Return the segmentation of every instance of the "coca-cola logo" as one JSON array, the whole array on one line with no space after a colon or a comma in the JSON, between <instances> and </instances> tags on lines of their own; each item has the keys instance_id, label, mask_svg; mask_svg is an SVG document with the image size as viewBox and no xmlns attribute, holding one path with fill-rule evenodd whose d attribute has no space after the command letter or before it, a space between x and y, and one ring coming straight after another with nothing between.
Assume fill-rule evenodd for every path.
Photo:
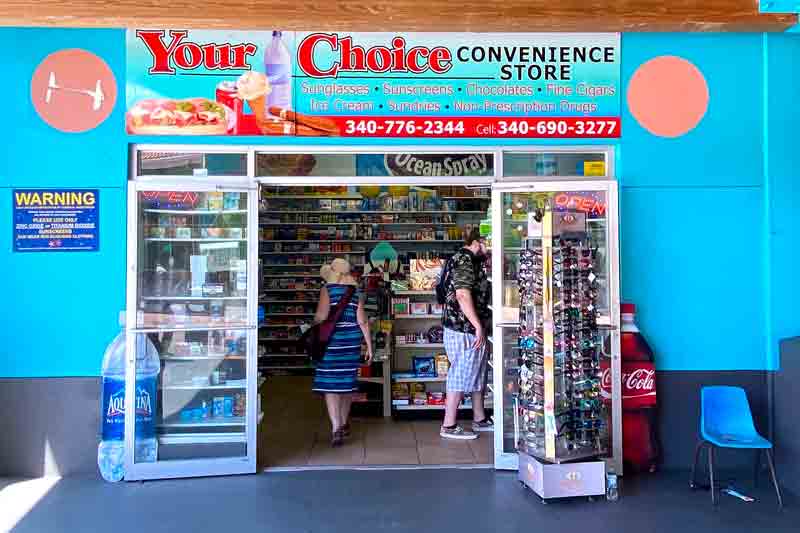
<instances>
[{"instance_id":1,"label":"coca-cola logo","mask_svg":"<svg viewBox=\"0 0 800 533\"><path fill-rule=\"evenodd\" d=\"M642 368L638 368L629 373L622 372L623 397L630 397L627 392L641 392L641 394L634 394L634 396L644 396L655 392L655 370ZM601 386L603 390L610 391L612 386L611 377L611 370L609 366L603 370L601 378Z\"/></svg>"}]
</instances>

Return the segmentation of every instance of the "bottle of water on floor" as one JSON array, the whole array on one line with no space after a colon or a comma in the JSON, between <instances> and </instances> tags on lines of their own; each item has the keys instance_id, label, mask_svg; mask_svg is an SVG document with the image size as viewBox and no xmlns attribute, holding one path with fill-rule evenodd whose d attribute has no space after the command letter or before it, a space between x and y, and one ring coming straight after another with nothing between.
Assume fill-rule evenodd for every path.
<instances>
[{"instance_id":1,"label":"bottle of water on floor","mask_svg":"<svg viewBox=\"0 0 800 533\"><path fill-rule=\"evenodd\" d=\"M125 320L124 313L120 314L121 331L105 350L101 372L102 389L101 410L101 441L98 447L98 465L101 475L106 481L115 482L124 479L125 448L124 444L125 432L125 359L126 347ZM135 458L137 462L151 462L157 460L157 441L155 437L155 423L154 419L157 377L160 370L160 362L156 349L146 336L140 334L137 338L136 423L136 443Z\"/></svg>"}]
</instances>

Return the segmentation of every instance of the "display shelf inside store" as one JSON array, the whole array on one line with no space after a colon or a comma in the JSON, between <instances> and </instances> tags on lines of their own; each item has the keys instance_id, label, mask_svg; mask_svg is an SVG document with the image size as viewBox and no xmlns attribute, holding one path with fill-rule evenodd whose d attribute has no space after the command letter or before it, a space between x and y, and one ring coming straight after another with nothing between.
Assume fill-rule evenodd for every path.
<instances>
[{"instance_id":1,"label":"display shelf inside store","mask_svg":"<svg viewBox=\"0 0 800 533\"><path fill-rule=\"evenodd\" d=\"M417 295L421 296L426 295L426 296L435 294L435 290L396 290L392 291L394 295L399 296L417 296Z\"/></svg>"},{"instance_id":2,"label":"display shelf inside store","mask_svg":"<svg viewBox=\"0 0 800 533\"><path fill-rule=\"evenodd\" d=\"M191 210L156 209L149 209L142 209L146 213L170 214L179 215L223 215L234 214L238 215L243 214L247 214L248 210L244 209L228 210L205 210L201 209Z\"/></svg>"},{"instance_id":3,"label":"display shelf inside store","mask_svg":"<svg viewBox=\"0 0 800 533\"><path fill-rule=\"evenodd\" d=\"M384 378L382 377L364 377L360 376L356 378L360 382L375 383L380 384L384 384Z\"/></svg>"},{"instance_id":4,"label":"display shelf inside store","mask_svg":"<svg viewBox=\"0 0 800 533\"><path fill-rule=\"evenodd\" d=\"M355 255L363 255L367 252L364 250L336 251L327 251L305 250L300 251L265 251L259 252L259 255L348 255L346 254Z\"/></svg>"},{"instance_id":5,"label":"display shelf inside store","mask_svg":"<svg viewBox=\"0 0 800 533\"><path fill-rule=\"evenodd\" d=\"M159 358L163 361L192 361L215 360L245 360L247 356L237 355L213 354L201 355L186 355L186 356L166 354L161 354Z\"/></svg>"},{"instance_id":6,"label":"display shelf inside store","mask_svg":"<svg viewBox=\"0 0 800 533\"><path fill-rule=\"evenodd\" d=\"M285 289L281 288L281 289L265 287L261 288L262 292L320 292L319 288L313 289L315 288L291 288Z\"/></svg>"},{"instance_id":7,"label":"display shelf inside store","mask_svg":"<svg viewBox=\"0 0 800 533\"><path fill-rule=\"evenodd\" d=\"M445 347L443 343L398 343L394 345L396 348L405 349L420 349L441 348Z\"/></svg>"},{"instance_id":8,"label":"display shelf inside store","mask_svg":"<svg viewBox=\"0 0 800 533\"><path fill-rule=\"evenodd\" d=\"M431 405L428 404L424 405L393 405L393 408L399 410L444 410L446 406L442 405ZM462 404L457 408L460 410L472 409L472 405L466 405ZM489 402L484 403L484 408L489 409L493 407L493 403Z\"/></svg>"},{"instance_id":9,"label":"display shelf inside store","mask_svg":"<svg viewBox=\"0 0 800 533\"><path fill-rule=\"evenodd\" d=\"M246 435L244 432L226 433L203 433L159 434L158 437L159 444L166 445L205 444L217 444L240 443L246 442Z\"/></svg>"},{"instance_id":10,"label":"display shelf inside store","mask_svg":"<svg viewBox=\"0 0 800 533\"><path fill-rule=\"evenodd\" d=\"M222 237L188 238L179 238L157 237L147 237L143 239L148 242L212 242L216 243L223 242L247 242L247 238L228 238Z\"/></svg>"},{"instance_id":11,"label":"display shelf inside store","mask_svg":"<svg viewBox=\"0 0 800 533\"><path fill-rule=\"evenodd\" d=\"M442 318L442 314L418 314L420 315L412 314L398 314L394 315L394 319L438 319Z\"/></svg>"},{"instance_id":12,"label":"display shelf inside store","mask_svg":"<svg viewBox=\"0 0 800 533\"><path fill-rule=\"evenodd\" d=\"M232 380L223 384L215 385L208 384L198 385L191 384L167 385L161 386L162 390L225 390L242 389L246 388L246 384L245 380Z\"/></svg>"},{"instance_id":13,"label":"display shelf inside store","mask_svg":"<svg viewBox=\"0 0 800 533\"><path fill-rule=\"evenodd\" d=\"M265 213L276 214L323 214L338 215L361 214L390 214L409 215L409 216L421 214L454 214L477 215L486 215L486 210L418 210L414 211L406 210L387 210L383 211L375 210L341 210L337 211L329 210L284 210L262 209L259 214L263 217Z\"/></svg>"},{"instance_id":14,"label":"display shelf inside store","mask_svg":"<svg viewBox=\"0 0 800 533\"><path fill-rule=\"evenodd\" d=\"M216 418L210 418L197 420L181 421L175 420L157 424L158 427L169 428L180 428L203 427L220 427L243 426L247 423L245 417L220 417Z\"/></svg>"},{"instance_id":15,"label":"display shelf inside store","mask_svg":"<svg viewBox=\"0 0 800 533\"><path fill-rule=\"evenodd\" d=\"M259 370L304 370L313 369L314 367L310 365L259 365Z\"/></svg>"},{"instance_id":16,"label":"display shelf inside store","mask_svg":"<svg viewBox=\"0 0 800 533\"><path fill-rule=\"evenodd\" d=\"M359 194L335 195L337 194L305 195L275 195L267 193L263 193L262 198L267 200L272 199L288 199L311 200L362 200L363 196ZM270 211L268 208L263 211Z\"/></svg>"},{"instance_id":17,"label":"display shelf inside store","mask_svg":"<svg viewBox=\"0 0 800 533\"><path fill-rule=\"evenodd\" d=\"M394 377L393 375L392 380L397 383L414 383L419 382L423 383L430 382L447 382L447 376L423 377Z\"/></svg>"},{"instance_id":18,"label":"display shelf inside store","mask_svg":"<svg viewBox=\"0 0 800 533\"><path fill-rule=\"evenodd\" d=\"M315 227L338 226L349 226L353 225L364 226L386 225L393 226L397 225L408 226L457 226L458 224L450 222L331 222L327 223L321 222L317 223L303 222L260 222L259 226L311 226Z\"/></svg>"},{"instance_id":19,"label":"display shelf inside store","mask_svg":"<svg viewBox=\"0 0 800 533\"><path fill-rule=\"evenodd\" d=\"M193 301L207 301L211 300L218 301L247 300L247 296L172 296L142 296L141 299L148 301L166 301L170 300Z\"/></svg>"},{"instance_id":20,"label":"display shelf inside store","mask_svg":"<svg viewBox=\"0 0 800 533\"><path fill-rule=\"evenodd\" d=\"M279 243L322 242L351 243L379 243L383 242L398 243L418 243L425 244L448 243L463 243L463 239L325 239L305 240L289 239L285 240L275 239L261 239L260 243ZM289 256L293 252L285 252Z\"/></svg>"}]
</instances>

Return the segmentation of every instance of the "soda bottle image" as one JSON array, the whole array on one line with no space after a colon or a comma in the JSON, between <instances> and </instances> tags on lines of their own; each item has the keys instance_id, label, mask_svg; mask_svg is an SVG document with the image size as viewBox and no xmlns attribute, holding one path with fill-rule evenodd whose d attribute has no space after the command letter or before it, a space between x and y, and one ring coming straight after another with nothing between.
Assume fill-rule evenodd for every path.
<instances>
[{"instance_id":1,"label":"soda bottle image","mask_svg":"<svg viewBox=\"0 0 800 533\"><path fill-rule=\"evenodd\" d=\"M118 482L124 478L125 448L124 442L125 432L125 360L126 346L125 319L123 312L120 316L121 331L105 350L101 371L101 438L98 448L98 467L103 478L110 482ZM155 461L157 457L157 441L155 437L155 422L154 417L157 379L160 368L160 361L154 345L143 335L138 335L136 344L137 360L136 401L136 440L135 459L140 462Z\"/></svg>"},{"instance_id":2,"label":"soda bottle image","mask_svg":"<svg viewBox=\"0 0 800 533\"><path fill-rule=\"evenodd\" d=\"M291 55L283 40L281 31L273 31L271 41L264 53L264 70L272 90L267 96L265 113L267 113L270 106L278 107L282 110L288 110L292 108L292 60Z\"/></svg>"},{"instance_id":3,"label":"soda bottle image","mask_svg":"<svg viewBox=\"0 0 800 533\"><path fill-rule=\"evenodd\" d=\"M635 304L623 303L621 307L622 323L621 328L623 434L623 457L626 467L636 472L647 471L652 472L656 469L659 452L656 423L656 395L654 359L652 350L637 326L635 320Z\"/></svg>"}]
</instances>

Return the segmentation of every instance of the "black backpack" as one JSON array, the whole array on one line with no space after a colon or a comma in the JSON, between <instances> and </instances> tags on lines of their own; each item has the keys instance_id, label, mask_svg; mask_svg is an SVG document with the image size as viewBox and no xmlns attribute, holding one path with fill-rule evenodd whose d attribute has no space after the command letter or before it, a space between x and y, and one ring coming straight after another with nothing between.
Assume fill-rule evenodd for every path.
<instances>
[{"instance_id":1,"label":"black backpack","mask_svg":"<svg viewBox=\"0 0 800 533\"><path fill-rule=\"evenodd\" d=\"M446 302L447 294L447 286L449 283L452 276L452 266L453 256L445 262L445 263L440 274L438 282L435 287L435 292L437 303L443 306Z\"/></svg>"}]
</instances>

